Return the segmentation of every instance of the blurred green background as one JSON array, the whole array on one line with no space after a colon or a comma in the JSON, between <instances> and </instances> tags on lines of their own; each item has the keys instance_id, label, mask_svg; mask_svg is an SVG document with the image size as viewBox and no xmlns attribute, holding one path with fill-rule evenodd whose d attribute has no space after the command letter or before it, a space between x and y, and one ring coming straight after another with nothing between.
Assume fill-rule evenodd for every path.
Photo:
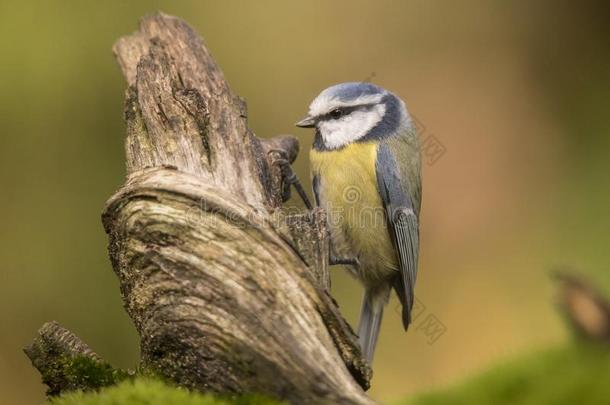
<instances>
[{"instance_id":1,"label":"blurred green background","mask_svg":"<svg viewBox=\"0 0 610 405\"><path fill-rule=\"evenodd\" d=\"M53 318L77 333L101 355L117 366L135 367L138 357L137 336L121 306L118 285L108 259L100 215L104 202L121 184L124 177L124 125L122 119L124 83L110 50L115 39L136 30L138 17L157 10L183 17L202 34L235 91L248 101L250 126L260 137L293 132L301 137L304 150L310 145L312 133L292 127L316 94L325 87L343 81L370 80L399 94L423 128L422 137L433 136L446 151L432 164L425 164L422 229L422 253L417 293L422 308L420 326L431 315L445 332L431 336L425 326L402 333L397 301L389 303L376 358L372 397L387 402L456 382L514 356L560 345L570 338L553 305L553 289L547 271L555 265L572 265L610 293L610 227L610 12L603 1L566 2L442 1L225 2L199 1L5 1L0 1L0 219L0 391L3 403L41 403L45 395L39 376L21 351L42 323ZM333 290L349 320L356 321L361 293L359 286L338 268L335 273ZM302 179L308 179L307 155L302 153L295 166Z\"/></svg>"}]
</instances>

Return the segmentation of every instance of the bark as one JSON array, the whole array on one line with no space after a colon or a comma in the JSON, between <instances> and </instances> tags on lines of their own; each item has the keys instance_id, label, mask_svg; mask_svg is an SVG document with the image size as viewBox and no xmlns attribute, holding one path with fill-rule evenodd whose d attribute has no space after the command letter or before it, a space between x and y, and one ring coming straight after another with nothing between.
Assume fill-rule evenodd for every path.
<instances>
[{"instance_id":1,"label":"bark","mask_svg":"<svg viewBox=\"0 0 610 405\"><path fill-rule=\"evenodd\" d=\"M33 343L24 349L27 356L31 359L32 363L41 373L43 382L48 386L47 395L54 396L66 391L96 389L113 384L127 377L129 373L114 369L87 346L82 340L66 329L54 322L48 322L43 325Z\"/></svg>"},{"instance_id":2,"label":"bark","mask_svg":"<svg viewBox=\"0 0 610 405\"><path fill-rule=\"evenodd\" d=\"M109 253L115 271L119 278L125 307L141 336L141 365L190 388L223 392L262 392L297 403L371 403L363 390L368 388L371 372L360 352L355 336L328 292L328 234L323 211L287 215L280 207L287 194L282 165L295 159L299 143L290 136L261 141L247 127L245 102L233 93L199 36L184 21L161 13L142 19L139 31L116 42L114 51L128 84L125 107L127 176L126 183L108 202L102 219L110 240Z\"/></svg>"},{"instance_id":3,"label":"bark","mask_svg":"<svg viewBox=\"0 0 610 405\"><path fill-rule=\"evenodd\" d=\"M126 151L127 180L107 203L102 218L109 240L109 256L120 283L124 305L140 335L141 359L140 370L160 375L191 389L228 393L260 392L296 403L373 403L364 392L368 387L372 371L363 359L355 336L328 291L330 287L328 268L329 246L325 212L317 208L310 212L288 213L280 206L289 196L286 165L297 158L298 141L288 135L265 140L257 138L247 127L245 102L233 93L199 36L182 20L159 13L142 19L139 31L118 40L113 49L127 83L125 114L127 128ZM74 388L97 388L113 380L108 378L96 384L74 384L73 369L62 369L55 379L44 378L58 359L85 359L91 373L99 376L98 365L117 379L122 375L104 362L73 334L55 324L46 324L26 352L54 394Z\"/></svg>"}]
</instances>

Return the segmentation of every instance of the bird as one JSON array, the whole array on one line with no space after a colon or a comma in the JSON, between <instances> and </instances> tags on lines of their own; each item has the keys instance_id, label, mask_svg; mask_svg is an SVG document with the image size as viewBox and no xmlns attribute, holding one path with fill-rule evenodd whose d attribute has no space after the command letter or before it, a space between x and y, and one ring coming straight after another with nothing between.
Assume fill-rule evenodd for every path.
<instances>
[{"instance_id":1,"label":"bird","mask_svg":"<svg viewBox=\"0 0 610 405\"><path fill-rule=\"evenodd\" d=\"M331 243L330 264L345 264L365 288L357 334L363 356L372 364L384 310L393 289L402 305L402 323L406 332L411 321L419 252L419 216L421 205L421 162L420 143L415 124L402 100L393 93L369 82L348 82L331 86L322 91L310 104L307 116L295 124L300 128L315 128L314 140L309 153L313 188L316 205L326 209Z\"/></svg>"}]
</instances>

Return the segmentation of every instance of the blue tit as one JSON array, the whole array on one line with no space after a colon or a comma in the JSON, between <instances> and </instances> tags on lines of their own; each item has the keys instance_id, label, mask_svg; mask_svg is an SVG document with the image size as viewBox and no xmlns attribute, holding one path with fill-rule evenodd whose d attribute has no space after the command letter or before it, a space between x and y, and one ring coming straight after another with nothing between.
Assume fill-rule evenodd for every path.
<instances>
[{"instance_id":1,"label":"blue tit","mask_svg":"<svg viewBox=\"0 0 610 405\"><path fill-rule=\"evenodd\" d=\"M402 322L406 331L411 321L411 311L413 307L419 248L419 216L421 201L421 164L419 140L413 123L402 100L390 92L373 84L353 82L335 85L324 90L310 103L308 116L295 125L316 130L310 154L313 187L317 205L326 209L331 236L331 263L351 263L350 270L363 285L365 290L358 330L359 341L366 359L372 362L384 309L393 288L402 304Z\"/></svg>"}]
</instances>

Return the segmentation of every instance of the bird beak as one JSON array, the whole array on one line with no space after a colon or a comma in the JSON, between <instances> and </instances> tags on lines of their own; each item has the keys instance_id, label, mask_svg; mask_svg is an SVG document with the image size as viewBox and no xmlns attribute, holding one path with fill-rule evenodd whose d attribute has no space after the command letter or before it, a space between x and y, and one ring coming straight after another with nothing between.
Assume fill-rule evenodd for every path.
<instances>
[{"instance_id":1,"label":"bird beak","mask_svg":"<svg viewBox=\"0 0 610 405\"><path fill-rule=\"evenodd\" d=\"M310 116L308 116L303 119L295 124L297 127L306 128L313 128L315 125L315 118Z\"/></svg>"}]
</instances>

